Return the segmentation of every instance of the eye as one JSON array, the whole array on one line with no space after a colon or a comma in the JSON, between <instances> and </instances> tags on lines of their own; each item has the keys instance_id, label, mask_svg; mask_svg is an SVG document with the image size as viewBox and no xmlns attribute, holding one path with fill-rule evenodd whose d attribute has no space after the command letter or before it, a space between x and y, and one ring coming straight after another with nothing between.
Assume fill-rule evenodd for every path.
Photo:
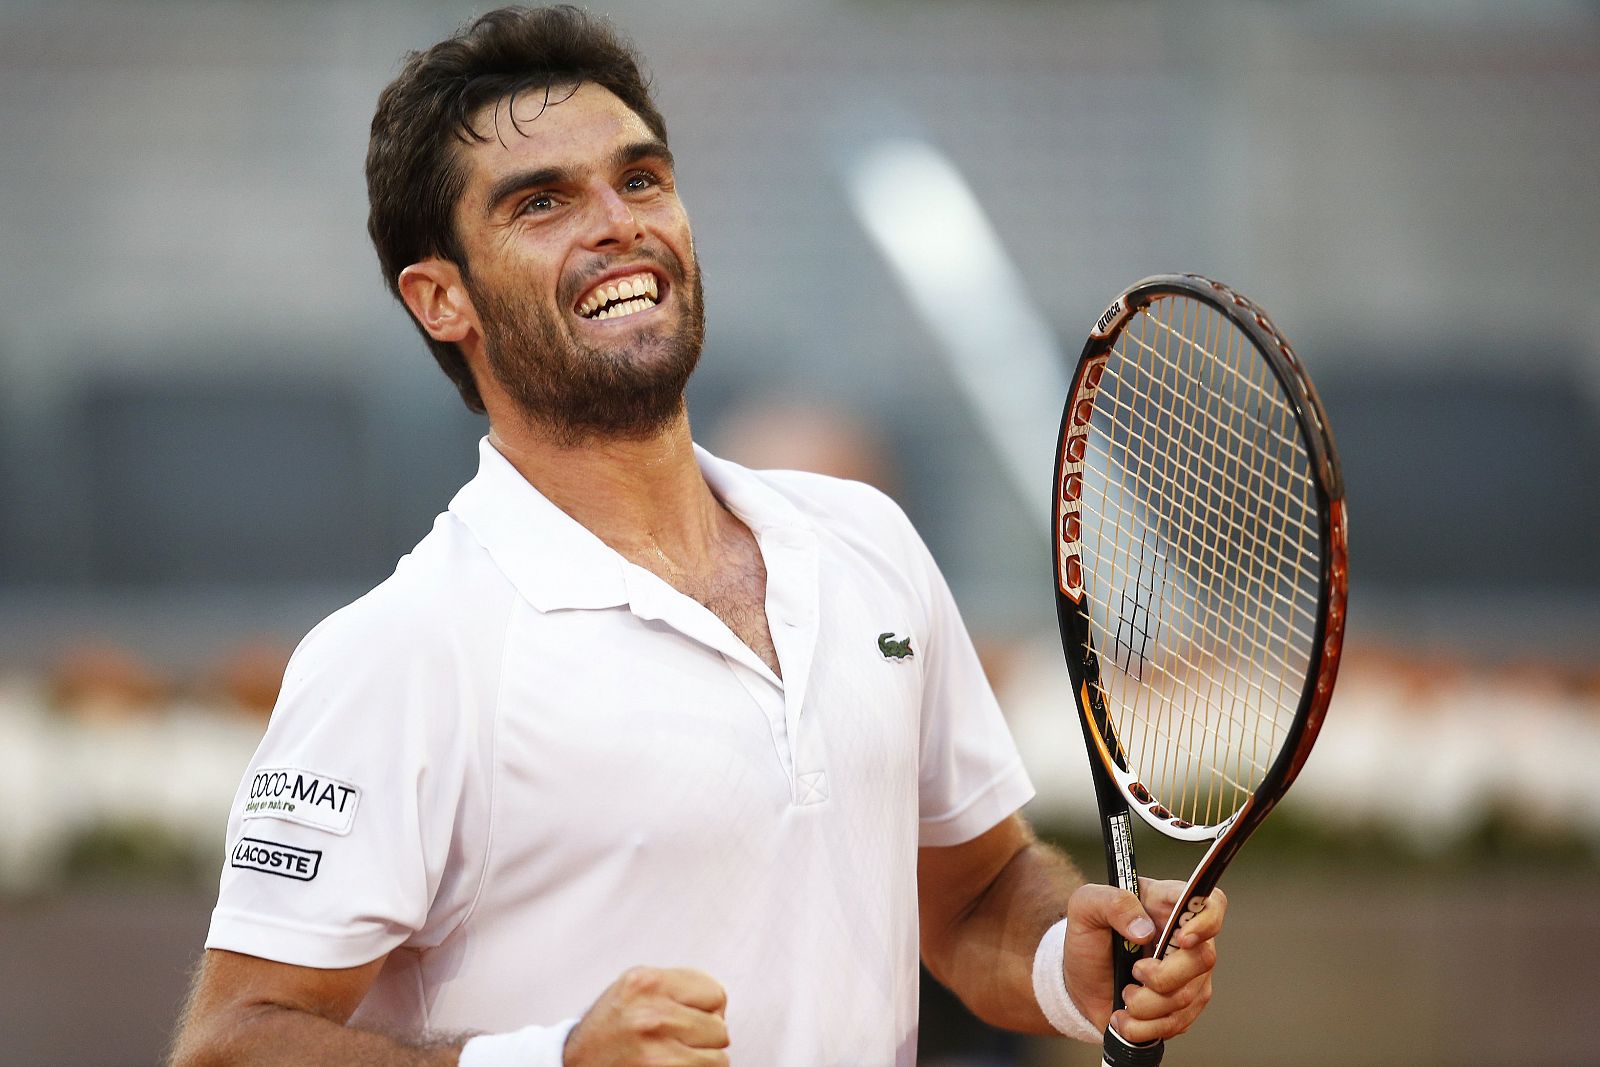
<instances>
[{"instance_id":1,"label":"eye","mask_svg":"<svg viewBox=\"0 0 1600 1067\"><path fill-rule=\"evenodd\" d=\"M641 192L659 183L655 175L645 171L636 171L629 174L624 181L624 189L633 192Z\"/></svg>"},{"instance_id":2,"label":"eye","mask_svg":"<svg viewBox=\"0 0 1600 1067\"><path fill-rule=\"evenodd\" d=\"M521 205L519 209L520 214L538 213L550 210L555 206L556 202L554 196L548 193L538 193L526 199Z\"/></svg>"}]
</instances>

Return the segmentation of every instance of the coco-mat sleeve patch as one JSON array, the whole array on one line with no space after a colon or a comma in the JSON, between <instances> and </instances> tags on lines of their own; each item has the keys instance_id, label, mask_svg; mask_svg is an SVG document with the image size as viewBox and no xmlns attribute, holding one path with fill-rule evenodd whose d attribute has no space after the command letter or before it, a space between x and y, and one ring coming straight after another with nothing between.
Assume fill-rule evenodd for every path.
<instances>
[{"instance_id":1,"label":"coco-mat sleeve patch","mask_svg":"<svg viewBox=\"0 0 1600 1067\"><path fill-rule=\"evenodd\" d=\"M260 768L253 775L239 814L242 820L269 818L292 822L340 835L349 834L360 798L360 789L351 783L330 776L289 768Z\"/></svg>"}]
</instances>

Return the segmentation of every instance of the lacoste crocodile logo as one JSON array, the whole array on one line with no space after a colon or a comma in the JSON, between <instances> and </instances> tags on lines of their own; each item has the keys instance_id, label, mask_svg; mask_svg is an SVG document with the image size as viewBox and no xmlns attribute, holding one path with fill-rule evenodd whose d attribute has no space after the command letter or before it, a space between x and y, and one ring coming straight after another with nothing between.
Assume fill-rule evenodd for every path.
<instances>
[{"instance_id":1,"label":"lacoste crocodile logo","mask_svg":"<svg viewBox=\"0 0 1600 1067\"><path fill-rule=\"evenodd\" d=\"M885 632L878 635L878 646L881 653L886 659L894 659L898 660L912 657L911 639L909 636L901 640L893 640L894 632Z\"/></svg>"}]
</instances>

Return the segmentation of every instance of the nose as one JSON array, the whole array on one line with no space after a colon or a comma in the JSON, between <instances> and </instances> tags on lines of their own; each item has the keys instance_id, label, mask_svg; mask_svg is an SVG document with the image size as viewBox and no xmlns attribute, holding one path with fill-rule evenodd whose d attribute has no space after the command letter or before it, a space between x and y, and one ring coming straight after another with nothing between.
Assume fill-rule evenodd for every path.
<instances>
[{"instance_id":1,"label":"nose","mask_svg":"<svg viewBox=\"0 0 1600 1067\"><path fill-rule=\"evenodd\" d=\"M598 183L591 201L593 205L587 242L590 248L612 252L628 249L643 240L644 233L630 205L609 185Z\"/></svg>"}]
</instances>

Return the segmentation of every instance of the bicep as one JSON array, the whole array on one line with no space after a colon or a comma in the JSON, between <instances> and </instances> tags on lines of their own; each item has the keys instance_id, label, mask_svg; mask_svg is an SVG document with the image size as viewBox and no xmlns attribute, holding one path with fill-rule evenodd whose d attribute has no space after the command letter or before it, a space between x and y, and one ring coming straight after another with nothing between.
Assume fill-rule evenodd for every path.
<instances>
[{"instance_id":1,"label":"bicep","mask_svg":"<svg viewBox=\"0 0 1600 1067\"><path fill-rule=\"evenodd\" d=\"M947 935L966 916L978 907L984 896L1014 858L1035 841L1033 832L1021 815L1014 813L977 837L955 845L922 847L918 855L918 892L923 951L926 957L936 956Z\"/></svg>"}]
</instances>

